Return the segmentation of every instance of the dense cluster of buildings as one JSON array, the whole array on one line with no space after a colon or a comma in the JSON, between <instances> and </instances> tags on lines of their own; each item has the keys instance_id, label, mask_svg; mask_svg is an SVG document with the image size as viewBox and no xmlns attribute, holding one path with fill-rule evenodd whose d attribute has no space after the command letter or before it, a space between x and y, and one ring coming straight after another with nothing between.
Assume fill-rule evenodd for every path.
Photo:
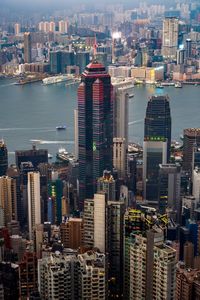
<instances>
[{"instance_id":1,"label":"dense cluster of buildings","mask_svg":"<svg viewBox=\"0 0 200 300\"><path fill-rule=\"evenodd\" d=\"M24 30L19 23L14 25L15 35L7 34L7 43L0 43L0 67L3 74L31 72L45 72L53 74L68 73L82 74L77 93L77 108L74 113L76 163L48 163L48 150L34 148L15 152L15 164L8 165L8 151L5 140L0 140L0 299L38 299L95 300L116 299L145 300L200 299L200 128L184 128L182 145L173 144L171 138L171 129L172 121L169 97L165 95L155 95L148 99L144 123L143 147L128 144L128 124L129 100L134 97L134 84L136 80L149 82L162 81L167 78L186 81L199 79L200 7L182 5L175 10L167 11L162 5L148 7L141 5L139 9L121 13L126 21L120 20L120 6L115 13L78 14L75 27L69 20L43 21L38 24L38 30ZM148 23L157 16L161 16L161 24ZM120 32L116 32L110 37L114 23ZM93 35L97 28L105 30Z\"/></svg>"}]
</instances>

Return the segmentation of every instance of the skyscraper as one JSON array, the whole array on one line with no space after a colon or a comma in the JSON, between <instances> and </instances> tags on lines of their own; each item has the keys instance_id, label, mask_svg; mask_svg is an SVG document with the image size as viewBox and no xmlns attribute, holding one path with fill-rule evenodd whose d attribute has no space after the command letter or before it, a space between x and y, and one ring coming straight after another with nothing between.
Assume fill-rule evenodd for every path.
<instances>
[{"instance_id":1,"label":"skyscraper","mask_svg":"<svg viewBox=\"0 0 200 300\"><path fill-rule=\"evenodd\" d=\"M145 121L144 136L145 139L155 137L153 138L159 137L167 139L167 160L168 162L170 158L171 136L171 116L169 100L168 96L162 95L155 95L150 98L147 105Z\"/></svg>"},{"instance_id":2,"label":"skyscraper","mask_svg":"<svg viewBox=\"0 0 200 300\"><path fill-rule=\"evenodd\" d=\"M7 148L5 143L4 140L0 140L0 176L6 175L6 173L8 166L8 157Z\"/></svg>"},{"instance_id":3,"label":"skyscraper","mask_svg":"<svg viewBox=\"0 0 200 300\"><path fill-rule=\"evenodd\" d=\"M192 172L192 168L193 156L194 146L196 147L200 146L200 128L186 128L188 129L184 129L183 138L184 138L183 143L183 168L188 171Z\"/></svg>"},{"instance_id":4,"label":"skyscraper","mask_svg":"<svg viewBox=\"0 0 200 300\"><path fill-rule=\"evenodd\" d=\"M32 61L32 57L31 50L32 52L31 37L31 33L29 32L25 32L24 35L24 62L27 63L31 63Z\"/></svg>"},{"instance_id":5,"label":"skyscraper","mask_svg":"<svg viewBox=\"0 0 200 300\"><path fill-rule=\"evenodd\" d=\"M178 19L174 17L166 17L163 22L163 33L162 52L163 56L171 59L175 59L176 57L176 53L178 46Z\"/></svg>"},{"instance_id":6,"label":"skyscraper","mask_svg":"<svg viewBox=\"0 0 200 300\"><path fill-rule=\"evenodd\" d=\"M104 66L95 61L88 65L82 75L81 82L78 89L78 114L79 136L79 192L80 206L82 207L84 198L93 198L95 190L96 181L103 173L104 169L112 170L112 155L113 133L113 111L112 90L111 79Z\"/></svg>"},{"instance_id":7,"label":"skyscraper","mask_svg":"<svg viewBox=\"0 0 200 300\"><path fill-rule=\"evenodd\" d=\"M28 220L29 234L29 238L30 240L33 239L33 229L34 231L36 225L39 224L41 224L41 209L40 190L40 173L38 172L29 172L28 175Z\"/></svg>"}]
</instances>

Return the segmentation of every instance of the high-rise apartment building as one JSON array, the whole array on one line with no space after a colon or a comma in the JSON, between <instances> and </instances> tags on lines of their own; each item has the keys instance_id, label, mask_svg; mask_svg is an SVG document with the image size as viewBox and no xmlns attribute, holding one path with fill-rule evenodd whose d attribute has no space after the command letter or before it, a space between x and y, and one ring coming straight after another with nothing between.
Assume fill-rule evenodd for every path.
<instances>
[{"instance_id":1,"label":"high-rise apartment building","mask_svg":"<svg viewBox=\"0 0 200 300\"><path fill-rule=\"evenodd\" d=\"M18 23L17 22L14 26L14 28L15 36L19 36L19 35L21 32L21 25Z\"/></svg>"},{"instance_id":2,"label":"high-rise apartment building","mask_svg":"<svg viewBox=\"0 0 200 300\"><path fill-rule=\"evenodd\" d=\"M75 58L75 63L79 68L79 73L82 74L80 73L84 72L86 66L89 64L90 60L90 56L89 52L84 51L86 52L81 51L83 52L77 52Z\"/></svg>"},{"instance_id":3,"label":"high-rise apartment building","mask_svg":"<svg viewBox=\"0 0 200 300\"><path fill-rule=\"evenodd\" d=\"M143 144L143 196L145 200L147 200L153 204L158 205L158 192L159 172L159 165L162 164L166 164L167 162L167 142L165 138L159 137L153 137L148 139L146 139Z\"/></svg>"},{"instance_id":4,"label":"high-rise apartment building","mask_svg":"<svg viewBox=\"0 0 200 300\"><path fill-rule=\"evenodd\" d=\"M4 141L5 140L0 140L0 176L2 176L6 175L6 173L8 166L8 154L6 145Z\"/></svg>"},{"instance_id":5,"label":"high-rise apartment building","mask_svg":"<svg viewBox=\"0 0 200 300\"><path fill-rule=\"evenodd\" d=\"M84 204L84 245L86 248L90 248L92 249L94 245L94 200L92 199L85 199Z\"/></svg>"},{"instance_id":6,"label":"high-rise apartment building","mask_svg":"<svg viewBox=\"0 0 200 300\"><path fill-rule=\"evenodd\" d=\"M83 220L80 218L70 218L64 223L63 223L60 225L61 241L65 248L77 249L83 246L83 232L84 234L83 227Z\"/></svg>"},{"instance_id":7,"label":"high-rise apartment building","mask_svg":"<svg viewBox=\"0 0 200 300\"><path fill-rule=\"evenodd\" d=\"M165 138L167 142L167 161L169 162L170 157L171 137L171 116L170 105L168 96L164 95L155 95L150 98L147 105L145 120L144 129L144 137L145 139L149 139L158 137L158 141L160 136L160 138Z\"/></svg>"},{"instance_id":8,"label":"high-rise apartment building","mask_svg":"<svg viewBox=\"0 0 200 300\"><path fill-rule=\"evenodd\" d=\"M191 173L192 173L192 169L193 155L194 147L198 147L200 144L200 128L186 128L188 129L184 129L183 136L183 168Z\"/></svg>"},{"instance_id":9,"label":"high-rise apartment building","mask_svg":"<svg viewBox=\"0 0 200 300\"><path fill-rule=\"evenodd\" d=\"M163 28L162 47L162 53L164 57L171 59L175 59L176 57L176 53L178 46L178 38L179 26L179 22L177 18L171 17L166 17L163 22Z\"/></svg>"},{"instance_id":10,"label":"high-rise apartment building","mask_svg":"<svg viewBox=\"0 0 200 300\"><path fill-rule=\"evenodd\" d=\"M132 243L130 249L130 300L138 300L145 299L150 300L155 299L163 299L168 300L175 299L175 287L176 265L176 250L164 244L164 239L162 230L158 231L150 230L147 233L147 238L139 235L132 235Z\"/></svg>"},{"instance_id":11,"label":"high-rise apartment building","mask_svg":"<svg viewBox=\"0 0 200 300\"><path fill-rule=\"evenodd\" d=\"M17 220L17 187L16 180L7 176L3 176L1 177L0 178L0 205L2 208L4 212L4 219L5 225L6 225L13 220Z\"/></svg>"},{"instance_id":12,"label":"high-rise apartment building","mask_svg":"<svg viewBox=\"0 0 200 300\"><path fill-rule=\"evenodd\" d=\"M72 253L71 255L67 255L56 252L56 253L38 260L38 274L39 292L43 300L54 299L58 299L75 300L79 299L86 300L90 299L95 300L105 300L107 295L106 270L106 262L105 255L97 252L89 251L85 253L77 256Z\"/></svg>"},{"instance_id":13,"label":"high-rise apartment building","mask_svg":"<svg viewBox=\"0 0 200 300\"><path fill-rule=\"evenodd\" d=\"M95 191L96 181L102 175L104 170L112 170L112 161L113 129L113 111L112 90L111 79L104 66L95 61L88 65L82 75L80 84L78 90L78 113L79 135L79 193L80 205L82 208L84 199L93 197Z\"/></svg>"},{"instance_id":14,"label":"high-rise apartment building","mask_svg":"<svg viewBox=\"0 0 200 300\"><path fill-rule=\"evenodd\" d=\"M29 235L29 239L32 240L33 238L33 232L35 228L36 225L41 224L41 208L40 189L40 173L38 172L29 172L28 175L28 221Z\"/></svg>"},{"instance_id":15,"label":"high-rise apartment building","mask_svg":"<svg viewBox=\"0 0 200 300\"><path fill-rule=\"evenodd\" d=\"M68 32L68 25L67 21L61 20L61 22L60 20L58 24L59 28L59 32L62 34L64 34Z\"/></svg>"},{"instance_id":16,"label":"high-rise apartment building","mask_svg":"<svg viewBox=\"0 0 200 300\"><path fill-rule=\"evenodd\" d=\"M31 63L32 61L32 49L31 34L30 32L25 32L24 35L24 62L27 63Z\"/></svg>"}]
</instances>

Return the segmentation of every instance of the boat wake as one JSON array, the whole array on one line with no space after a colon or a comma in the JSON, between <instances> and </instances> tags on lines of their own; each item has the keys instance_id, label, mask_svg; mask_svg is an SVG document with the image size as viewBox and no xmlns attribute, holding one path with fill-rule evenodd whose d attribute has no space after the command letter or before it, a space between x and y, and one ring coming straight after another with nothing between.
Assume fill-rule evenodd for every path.
<instances>
[{"instance_id":1,"label":"boat wake","mask_svg":"<svg viewBox=\"0 0 200 300\"><path fill-rule=\"evenodd\" d=\"M128 123L129 126L139 123L140 123L144 120L143 119L139 119L141 120L138 120L131 122Z\"/></svg>"},{"instance_id":2,"label":"boat wake","mask_svg":"<svg viewBox=\"0 0 200 300\"><path fill-rule=\"evenodd\" d=\"M34 143L41 144L74 144L74 141L56 141L42 140L32 139L29 141Z\"/></svg>"},{"instance_id":3,"label":"boat wake","mask_svg":"<svg viewBox=\"0 0 200 300\"><path fill-rule=\"evenodd\" d=\"M55 129L47 127L41 128L29 128L25 127L19 128L13 127L15 128L0 128L0 131L16 131L31 130L29 131L36 130L41 131L45 131L49 132L47 131L53 131L51 132L55 131Z\"/></svg>"}]
</instances>

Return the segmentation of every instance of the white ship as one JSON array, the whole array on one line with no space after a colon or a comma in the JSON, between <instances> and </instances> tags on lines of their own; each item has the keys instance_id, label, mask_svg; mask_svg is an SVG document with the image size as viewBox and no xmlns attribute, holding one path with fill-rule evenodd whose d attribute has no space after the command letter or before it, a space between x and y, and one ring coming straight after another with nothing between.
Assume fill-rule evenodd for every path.
<instances>
[{"instance_id":1,"label":"white ship","mask_svg":"<svg viewBox=\"0 0 200 300\"><path fill-rule=\"evenodd\" d=\"M54 84L64 82L69 81L73 79L73 77L69 75L57 75L59 76L54 76L45 78L42 80L44 85Z\"/></svg>"}]
</instances>

